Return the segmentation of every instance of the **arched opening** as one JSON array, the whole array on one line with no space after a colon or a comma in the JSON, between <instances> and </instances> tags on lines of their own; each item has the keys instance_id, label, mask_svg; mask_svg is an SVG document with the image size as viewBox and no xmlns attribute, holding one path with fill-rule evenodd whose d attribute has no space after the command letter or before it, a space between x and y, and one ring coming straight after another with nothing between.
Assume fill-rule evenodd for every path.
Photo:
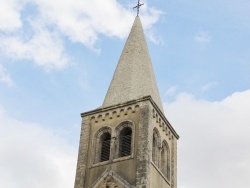
<instances>
[{"instance_id":1,"label":"arched opening","mask_svg":"<svg viewBox=\"0 0 250 188\"><path fill-rule=\"evenodd\" d=\"M108 132L104 133L101 137L101 151L100 162L107 161L109 160L110 154L110 150L111 138L111 134Z\"/></svg>"},{"instance_id":2,"label":"arched opening","mask_svg":"<svg viewBox=\"0 0 250 188\"><path fill-rule=\"evenodd\" d=\"M162 145L161 158L161 170L165 177L168 179L170 178L170 160L168 144L167 145L166 141L163 141Z\"/></svg>"},{"instance_id":3,"label":"arched opening","mask_svg":"<svg viewBox=\"0 0 250 188\"><path fill-rule=\"evenodd\" d=\"M132 134L132 129L130 127L126 127L120 132L119 143L119 157L122 157L131 155L131 150Z\"/></svg>"},{"instance_id":4,"label":"arched opening","mask_svg":"<svg viewBox=\"0 0 250 188\"><path fill-rule=\"evenodd\" d=\"M156 161L157 157L157 141L155 137L155 135L153 135L153 144L152 157L153 162L156 164L157 160Z\"/></svg>"},{"instance_id":5,"label":"arched opening","mask_svg":"<svg viewBox=\"0 0 250 188\"><path fill-rule=\"evenodd\" d=\"M159 160L160 156L160 150L159 150L161 142L160 139L161 141L160 135L157 129L155 128L154 127L153 133L152 152L152 160L155 165L159 168L160 162Z\"/></svg>"}]
</instances>

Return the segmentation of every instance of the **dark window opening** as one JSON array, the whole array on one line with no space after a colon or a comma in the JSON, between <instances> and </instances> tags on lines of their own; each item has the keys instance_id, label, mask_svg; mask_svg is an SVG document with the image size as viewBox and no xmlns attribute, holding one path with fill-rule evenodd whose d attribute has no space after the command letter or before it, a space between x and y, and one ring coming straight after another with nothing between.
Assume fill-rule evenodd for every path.
<instances>
[{"instance_id":1,"label":"dark window opening","mask_svg":"<svg viewBox=\"0 0 250 188\"><path fill-rule=\"evenodd\" d=\"M161 157L161 170L165 177L169 180L170 178L170 171L169 156L169 150L167 144L163 142L162 146Z\"/></svg>"},{"instance_id":2,"label":"dark window opening","mask_svg":"<svg viewBox=\"0 0 250 188\"><path fill-rule=\"evenodd\" d=\"M108 161L110 156L110 149L111 137L110 133L104 133L101 138L102 141L101 146L101 157L100 161L102 162L103 161Z\"/></svg>"},{"instance_id":3,"label":"dark window opening","mask_svg":"<svg viewBox=\"0 0 250 188\"><path fill-rule=\"evenodd\" d=\"M167 167L167 163L166 148L163 146L165 145L163 145L161 153L161 169L162 173L166 176L167 172L166 165Z\"/></svg>"},{"instance_id":4,"label":"dark window opening","mask_svg":"<svg viewBox=\"0 0 250 188\"><path fill-rule=\"evenodd\" d=\"M120 134L120 142L119 157L122 157L131 155L131 148L132 136L132 132L131 128L127 127L123 129Z\"/></svg>"},{"instance_id":5,"label":"dark window opening","mask_svg":"<svg viewBox=\"0 0 250 188\"><path fill-rule=\"evenodd\" d=\"M156 152L157 148L157 144L156 139L154 134L153 137L153 144L152 157L153 162L156 164L157 150Z\"/></svg>"}]
</instances>

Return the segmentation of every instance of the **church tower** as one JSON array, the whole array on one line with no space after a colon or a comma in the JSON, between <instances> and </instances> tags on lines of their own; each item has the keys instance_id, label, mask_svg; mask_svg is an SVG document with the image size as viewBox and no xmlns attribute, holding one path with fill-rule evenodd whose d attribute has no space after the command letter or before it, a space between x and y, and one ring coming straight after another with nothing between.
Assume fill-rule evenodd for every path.
<instances>
[{"instance_id":1,"label":"church tower","mask_svg":"<svg viewBox=\"0 0 250 188\"><path fill-rule=\"evenodd\" d=\"M102 106L94 110L87 112L81 114L82 122L79 150L75 182L75 188L177 188L177 141L179 137L164 115L163 109L150 57L139 15L136 17L121 55L111 83Z\"/></svg>"}]
</instances>

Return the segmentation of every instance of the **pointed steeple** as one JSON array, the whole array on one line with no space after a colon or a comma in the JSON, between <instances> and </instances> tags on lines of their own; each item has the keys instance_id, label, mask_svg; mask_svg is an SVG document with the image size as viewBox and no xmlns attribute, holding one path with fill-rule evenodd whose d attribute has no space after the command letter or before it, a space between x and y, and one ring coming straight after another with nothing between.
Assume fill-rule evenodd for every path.
<instances>
[{"instance_id":1,"label":"pointed steeple","mask_svg":"<svg viewBox=\"0 0 250 188\"><path fill-rule=\"evenodd\" d=\"M139 16L136 16L128 38L125 45L117 66L107 93L102 107L105 107L122 103L129 101L138 99L150 95L161 111L163 112L163 109L153 69L150 57L141 22Z\"/></svg>"}]
</instances>

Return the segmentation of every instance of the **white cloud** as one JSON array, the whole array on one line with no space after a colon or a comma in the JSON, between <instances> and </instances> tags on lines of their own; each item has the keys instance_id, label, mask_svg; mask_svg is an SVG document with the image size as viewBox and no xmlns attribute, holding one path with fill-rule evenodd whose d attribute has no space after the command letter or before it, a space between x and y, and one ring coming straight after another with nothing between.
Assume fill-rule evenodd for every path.
<instances>
[{"instance_id":1,"label":"white cloud","mask_svg":"<svg viewBox=\"0 0 250 188\"><path fill-rule=\"evenodd\" d=\"M30 39L26 40L19 36L7 36L9 37L1 36L0 39L0 49L7 55L15 59L25 60L29 60L42 67L47 70L54 69L61 69L65 67L70 63L69 59L67 55L65 55L65 51L62 40L59 35L55 32L51 32L41 26L42 25L33 24L33 29L35 33Z\"/></svg>"},{"instance_id":2,"label":"white cloud","mask_svg":"<svg viewBox=\"0 0 250 188\"><path fill-rule=\"evenodd\" d=\"M65 52L65 47L63 43L65 39L83 44L87 47L99 51L95 45L100 35L123 38L127 36L129 30L132 24L135 14L132 9L125 8L115 0L91 0L76 0L72 1L68 0L60 1L62 0L18 0L16 1L12 0L8 1L0 0L0 29L1 35L0 50L9 56L19 60L29 60L46 69L46 70L63 68L70 64L70 60ZM158 20L161 12L145 5L141 15L145 28L148 28ZM31 11L29 6L32 6L33 11Z\"/></svg>"},{"instance_id":3,"label":"white cloud","mask_svg":"<svg viewBox=\"0 0 250 188\"><path fill-rule=\"evenodd\" d=\"M22 4L20 0L0 0L0 30L11 31L19 28L22 26L22 22L20 16L20 12L22 8Z\"/></svg>"},{"instance_id":4,"label":"white cloud","mask_svg":"<svg viewBox=\"0 0 250 188\"><path fill-rule=\"evenodd\" d=\"M172 96L175 95L177 88L177 86L173 86L171 87L167 90L165 94L168 96Z\"/></svg>"},{"instance_id":5,"label":"white cloud","mask_svg":"<svg viewBox=\"0 0 250 188\"><path fill-rule=\"evenodd\" d=\"M206 32L203 31L198 33L197 34L195 37L195 41L201 44L207 44L211 42L212 38L210 34L208 34L210 33L206 31Z\"/></svg>"},{"instance_id":6,"label":"white cloud","mask_svg":"<svg viewBox=\"0 0 250 188\"><path fill-rule=\"evenodd\" d=\"M13 84L13 82L10 76L7 72L5 68L0 64L0 82L1 82L7 85L8 86L12 86Z\"/></svg>"},{"instance_id":7,"label":"white cloud","mask_svg":"<svg viewBox=\"0 0 250 188\"><path fill-rule=\"evenodd\" d=\"M219 84L216 82L210 82L206 84L201 87L201 91L204 92L209 90L217 86Z\"/></svg>"},{"instance_id":8,"label":"white cloud","mask_svg":"<svg viewBox=\"0 0 250 188\"><path fill-rule=\"evenodd\" d=\"M42 19L49 23L54 25L63 33L68 36L71 40L75 42L79 42L89 47L93 47L97 39L99 34L111 37L118 37L122 38L126 37L130 28L135 15L135 12L120 5L117 1L111 0L101 1L103 0L95 0L91 1L85 0L66 1L54 0L55 1L47 0L42 1L34 0L38 6L40 10ZM153 8L149 8L148 6L144 6L142 14L142 19L144 20L145 28L149 27L156 22L159 18L161 12Z\"/></svg>"},{"instance_id":9,"label":"white cloud","mask_svg":"<svg viewBox=\"0 0 250 188\"><path fill-rule=\"evenodd\" d=\"M249 135L250 131L250 118L249 114L250 108L250 90L235 93L221 101L213 102L204 101L195 99L192 95L185 93L179 94L175 101L165 105L166 114L168 114L168 118L181 137L178 143L178 178L179 182L178 186L188 188L219 188L223 187L232 188L236 187L247 188L250 186L250 152L249 147L250 143L250 139Z\"/></svg>"},{"instance_id":10,"label":"white cloud","mask_svg":"<svg viewBox=\"0 0 250 188\"><path fill-rule=\"evenodd\" d=\"M43 127L39 125L25 122L14 119L8 116L4 109L0 107L0 136L1 140L0 145L0 154L1 152L0 161L0 187L7 188L25 188L30 187L43 188L47 187L60 188L66 188L73 187L77 156L75 149L70 146L64 138L56 135L52 130Z\"/></svg>"}]
</instances>

